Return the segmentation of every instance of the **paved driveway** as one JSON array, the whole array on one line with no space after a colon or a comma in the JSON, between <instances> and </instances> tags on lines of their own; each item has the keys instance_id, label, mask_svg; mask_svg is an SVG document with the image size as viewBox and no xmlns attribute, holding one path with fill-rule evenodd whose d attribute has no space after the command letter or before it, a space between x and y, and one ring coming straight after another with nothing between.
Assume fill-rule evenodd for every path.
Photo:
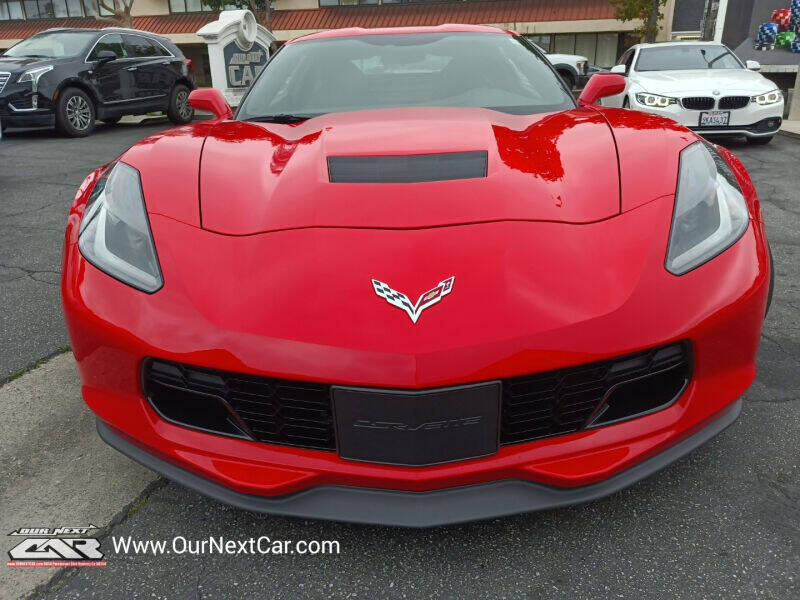
<instances>
[{"instance_id":1,"label":"paved driveway","mask_svg":"<svg viewBox=\"0 0 800 600\"><path fill-rule=\"evenodd\" d=\"M64 427L64 418L79 435L54 443L47 456L58 451L59 442L87 449L69 455L87 466L69 471L93 501L76 502L74 492L53 499L53 466L17 456L0 456L0 466L13 465L15 507L30 505L32 514L39 514L46 496L51 515L66 513L79 521L94 514L117 515L115 522L101 531L109 567L48 574L35 596L51 598L187 598L302 597L415 598L419 597L698 598L800 598L800 251L800 142L782 136L765 148L729 143L751 172L762 200L777 269L774 304L766 323L758 360L759 378L747 393L741 419L713 442L650 479L606 499L580 506L472 524L420 531L297 520L251 514L225 506L165 481L147 487L148 478L128 461L97 459L104 450L80 438L91 431L92 416L80 405L73 368L65 356L0 389L0 402L46 410L42 394L72 408L52 420L42 419L36 441ZM19 368L65 344L56 284L63 222L74 189L87 171L113 157L127 145L156 127L102 131L88 140L63 140L47 136L10 138L12 146L0 148L0 209L2 217L0 292L5 307L0 344L0 376ZM337 540L341 553L335 556L281 555L254 556L142 555L114 553L113 539L170 540L178 535L194 541L220 536L229 541L265 535L280 540ZM118 482L137 481L139 497ZM23 426L2 429L11 438ZM25 444L19 440L9 446L22 453Z\"/></svg>"},{"instance_id":2,"label":"paved driveway","mask_svg":"<svg viewBox=\"0 0 800 600\"><path fill-rule=\"evenodd\" d=\"M91 138L67 139L46 130L6 132L0 144L0 297L3 307L0 317L0 380L69 343L62 316L58 286L64 228L68 211L78 186L89 172L113 159L138 140L164 128L164 124L143 126L125 125L110 127L100 123Z\"/></svg>"}]
</instances>

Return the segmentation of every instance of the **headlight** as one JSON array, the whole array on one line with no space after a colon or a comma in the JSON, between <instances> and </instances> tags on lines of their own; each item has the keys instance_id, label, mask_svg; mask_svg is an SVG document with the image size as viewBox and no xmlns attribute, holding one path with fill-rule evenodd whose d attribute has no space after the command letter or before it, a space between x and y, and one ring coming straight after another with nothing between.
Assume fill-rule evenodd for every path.
<instances>
[{"instance_id":1,"label":"headlight","mask_svg":"<svg viewBox=\"0 0 800 600\"><path fill-rule=\"evenodd\" d=\"M645 93L637 93L636 96L637 101L641 104L648 107L653 107L664 108L677 102L675 98L663 96L655 94Z\"/></svg>"},{"instance_id":2,"label":"headlight","mask_svg":"<svg viewBox=\"0 0 800 600\"><path fill-rule=\"evenodd\" d=\"M782 93L777 89L767 93L754 96L750 100L760 105L768 105L775 104L779 102L783 99Z\"/></svg>"},{"instance_id":3,"label":"headlight","mask_svg":"<svg viewBox=\"0 0 800 600\"><path fill-rule=\"evenodd\" d=\"M51 65L28 70L22 73L18 79L18 83L30 82L34 91L37 89L39 80L41 76L55 68Z\"/></svg>"},{"instance_id":4,"label":"headlight","mask_svg":"<svg viewBox=\"0 0 800 600\"><path fill-rule=\"evenodd\" d=\"M726 162L710 144L699 141L681 151L678 183L666 261L666 269L676 275L682 275L703 264L719 254L738 240L748 227L749 217L746 203L734 176Z\"/></svg>"},{"instance_id":5,"label":"headlight","mask_svg":"<svg viewBox=\"0 0 800 600\"><path fill-rule=\"evenodd\" d=\"M577 69L580 74L585 75L586 75L588 71L587 67L588 63L585 61L578 61L577 64Z\"/></svg>"},{"instance_id":6,"label":"headlight","mask_svg":"<svg viewBox=\"0 0 800 600\"><path fill-rule=\"evenodd\" d=\"M119 280L144 292L153 293L162 287L163 281L148 220L138 171L125 163L118 162L98 181L90 196L81 222L79 238L79 248L85 259L99 269Z\"/></svg>"}]
</instances>

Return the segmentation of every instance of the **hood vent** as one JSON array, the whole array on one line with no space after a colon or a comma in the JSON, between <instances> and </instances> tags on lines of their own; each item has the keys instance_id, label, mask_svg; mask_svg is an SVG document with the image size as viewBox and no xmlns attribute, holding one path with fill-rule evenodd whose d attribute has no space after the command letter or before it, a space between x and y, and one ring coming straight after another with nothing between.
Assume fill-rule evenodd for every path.
<instances>
[{"instance_id":1,"label":"hood vent","mask_svg":"<svg viewBox=\"0 0 800 600\"><path fill-rule=\"evenodd\" d=\"M481 178L487 177L488 151L472 151L468 152L412 155L368 156L342 156L328 157L329 182L334 183L412 183Z\"/></svg>"}]
</instances>

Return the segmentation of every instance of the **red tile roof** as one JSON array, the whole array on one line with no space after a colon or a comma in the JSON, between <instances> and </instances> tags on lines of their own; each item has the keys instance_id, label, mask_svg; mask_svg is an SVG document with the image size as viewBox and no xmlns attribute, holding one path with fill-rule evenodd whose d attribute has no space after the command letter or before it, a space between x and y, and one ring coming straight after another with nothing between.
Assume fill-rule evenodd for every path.
<instances>
[{"instance_id":1,"label":"red tile roof","mask_svg":"<svg viewBox=\"0 0 800 600\"><path fill-rule=\"evenodd\" d=\"M614 10L607 0L472 0L464 2L454 2L361 6L342 6L300 10L278 10L273 13L273 26L274 30L314 30L350 27L374 28L378 27L427 26L449 23L478 24L606 19L614 18ZM185 13L179 14L134 17L134 28L161 34L194 33L205 24L216 19L215 13ZM52 27L97 28L107 27L110 23L89 18L63 18L25 21L0 21L0 39L21 39Z\"/></svg>"},{"instance_id":2,"label":"red tile roof","mask_svg":"<svg viewBox=\"0 0 800 600\"><path fill-rule=\"evenodd\" d=\"M99 21L92 18L61 18L59 19L43 19L20 21L0 21L0 39L21 39L50 28L85 28L98 29L114 25L106 21ZM134 28L159 34L193 33L209 22L216 20L217 15L213 13L184 13L178 14L134 17Z\"/></svg>"},{"instance_id":3,"label":"red tile roof","mask_svg":"<svg viewBox=\"0 0 800 600\"><path fill-rule=\"evenodd\" d=\"M275 11L273 18L274 30L334 29L348 27L362 27L366 28L439 25L446 23L479 24L606 19L614 18L615 10L607 0L482 0L478 1L386 5L326 7L321 9Z\"/></svg>"}]
</instances>

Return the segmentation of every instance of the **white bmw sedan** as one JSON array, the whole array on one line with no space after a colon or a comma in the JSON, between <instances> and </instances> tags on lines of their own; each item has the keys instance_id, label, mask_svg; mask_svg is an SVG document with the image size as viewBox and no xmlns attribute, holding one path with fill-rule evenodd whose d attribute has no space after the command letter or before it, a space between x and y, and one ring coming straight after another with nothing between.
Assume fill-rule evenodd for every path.
<instances>
[{"instance_id":1,"label":"white bmw sedan","mask_svg":"<svg viewBox=\"0 0 800 600\"><path fill-rule=\"evenodd\" d=\"M602 105L629 108L669 117L703 135L727 134L744 135L753 143L768 143L780 128L784 107L783 95L775 84L756 71L761 67L756 61L747 61L746 66L724 45L712 42L670 42L664 43L635 45L622 55L618 63L611 71L625 76L628 82L624 93L603 99Z\"/></svg>"}]
</instances>

